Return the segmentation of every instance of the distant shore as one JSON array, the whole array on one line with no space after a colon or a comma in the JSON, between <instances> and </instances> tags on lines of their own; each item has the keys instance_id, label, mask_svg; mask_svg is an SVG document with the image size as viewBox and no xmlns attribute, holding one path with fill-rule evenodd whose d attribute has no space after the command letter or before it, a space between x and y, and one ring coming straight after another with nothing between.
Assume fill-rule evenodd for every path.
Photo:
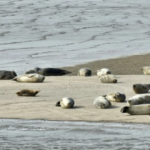
<instances>
[{"instance_id":1,"label":"distant shore","mask_svg":"<svg viewBox=\"0 0 150 150\"><path fill-rule=\"evenodd\" d=\"M81 68L86 67L90 68L92 71L93 75L96 75L96 70L103 68L109 68L112 72L113 74L122 75L141 75L143 74L141 68L144 66L150 66L150 53L142 55L136 55L125 57L116 58L104 60L95 61L78 65L74 66L66 67L62 67L62 69L65 69L71 71L72 73L67 75L77 75L78 70Z\"/></svg>"}]
</instances>

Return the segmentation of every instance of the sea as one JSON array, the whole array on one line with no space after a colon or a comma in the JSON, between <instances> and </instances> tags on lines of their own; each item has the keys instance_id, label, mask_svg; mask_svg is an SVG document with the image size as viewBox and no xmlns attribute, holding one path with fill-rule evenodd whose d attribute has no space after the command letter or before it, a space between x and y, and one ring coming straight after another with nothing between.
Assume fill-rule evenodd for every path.
<instances>
[{"instance_id":1,"label":"sea","mask_svg":"<svg viewBox=\"0 0 150 150\"><path fill-rule=\"evenodd\" d=\"M136 55L142 55L150 52L150 1L146 0L62 0L0 0L0 70L14 70L18 74L22 74L26 71L34 68L35 67L57 67L72 66L85 63L92 61ZM72 122L64 122L33 120L12 120L0 119L0 150L49 150L53 149L68 150L86 150L88 149L97 150L116 149L114 150L150 149L149 138L150 125L140 124L106 123Z\"/></svg>"}]
</instances>

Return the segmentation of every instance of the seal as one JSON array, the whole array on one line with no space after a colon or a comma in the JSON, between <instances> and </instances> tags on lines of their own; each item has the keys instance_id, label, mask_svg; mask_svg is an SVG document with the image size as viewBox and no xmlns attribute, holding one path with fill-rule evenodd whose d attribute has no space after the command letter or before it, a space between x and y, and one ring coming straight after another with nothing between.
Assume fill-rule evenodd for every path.
<instances>
[{"instance_id":1,"label":"seal","mask_svg":"<svg viewBox=\"0 0 150 150\"><path fill-rule=\"evenodd\" d=\"M99 78L102 84L103 83L117 83L117 80L114 75L110 74L106 75L104 75Z\"/></svg>"},{"instance_id":2,"label":"seal","mask_svg":"<svg viewBox=\"0 0 150 150\"><path fill-rule=\"evenodd\" d=\"M55 68L42 68L36 67L34 70L37 74L40 74L46 76L60 76L65 75L71 73L71 72L61 69ZM29 72L32 72L33 70L29 70Z\"/></svg>"},{"instance_id":3,"label":"seal","mask_svg":"<svg viewBox=\"0 0 150 150\"><path fill-rule=\"evenodd\" d=\"M128 107L130 106L126 106L121 109L122 114L123 113L127 113L131 115L150 115L150 104L144 104L140 105L135 105Z\"/></svg>"},{"instance_id":4,"label":"seal","mask_svg":"<svg viewBox=\"0 0 150 150\"><path fill-rule=\"evenodd\" d=\"M39 90L34 90L24 89L22 90L17 92L16 94L19 96L34 96L41 91Z\"/></svg>"},{"instance_id":5,"label":"seal","mask_svg":"<svg viewBox=\"0 0 150 150\"><path fill-rule=\"evenodd\" d=\"M27 74L33 74L37 72L34 70L30 70L24 73Z\"/></svg>"},{"instance_id":6,"label":"seal","mask_svg":"<svg viewBox=\"0 0 150 150\"><path fill-rule=\"evenodd\" d=\"M75 103L73 99L69 97L66 97L62 98L62 100L58 101L56 104L57 107L68 108L73 108L74 104Z\"/></svg>"},{"instance_id":7,"label":"seal","mask_svg":"<svg viewBox=\"0 0 150 150\"><path fill-rule=\"evenodd\" d=\"M103 96L100 96L96 98L93 103L95 107L101 109L99 108L103 109L111 107L111 103L108 99Z\"/></svg>"},{"instance_id":8,"label":"seal","mask_svg":"<svg viewBox=\"0 0 150 150\"><path fill-rule=\"evenodd\" d=\"M43 75L35 74L23 74L25 75L18 76L12 79L12 80L20 82L30 82L28 83L32 82L30 83L35 82L43 82L45 78Z\"/></svg>"},{"instance_id":9,"label":"seal","mask_svg":"<svg viewBox=\"0 0 150 150\"><path fill-rule=\"evenodd\" d=\"M114 93L111 93L104 96L105 97L110 101L113 102L123 102L127 99L126 98L125 94L118 92Z\"/></svg>"},{"instance_id":10,"label":"seal","mask_svg":"<svg viewBox=\"0 0 150 150\"><path fill-rule=\"evenodd\" d=\"M143 104L150 104L150 94L139 94L137 95L136 95L132 97L127 100L127 103L129 106Z\"/></svg>"},{"instance_id":11,"label":"seal","mask_svg":"<svg viewBox=\"0 0 150 150\"><path fill-rule=\"evenodd\" d=\"M144 93L148 93L148 92L150 89L150 84L134 84L133 87L134 92L138 94Z\"/></svg>"},{"instance_id":12,"label":"seal","mask_svg":"<svg viewBox=\"0 0 150 150\"><path fill-rule=\"evenodd\" d=\"M140 69L142 70L144 75L150 75L150 66L145 66Z\"/></svg>"},{"instance_id":13,"label":"seal","mask_svg":"<svg viewBox=\"0 0 150 150\"><path fill-rule=\"evenodd\" d=\"M82 68L79 70L77 75L80 76L91 76L92 75L92 71L88 68Z\"/></svg>"},{"instance_id":14,"label":"seal","mask_svg":"<svg viewBox=\"0 0 150 150\"><path fill-rule=\"evenodd\" d=\"M16 72L15 71L11 71L1 70L0 73L0 80L7 80L12 79L17 76Z\"/></svg>"},{"instance_id":15,"label":"seal","mask_svg":"<svg viewBox=\"0 0 150 150\"><path fill-rule=\"evenodd\" d=\"M100 77L104 75L111 74L111 71L107 68L103 68L99 70L97 70L97 76Z\"/></svg>"}]
</instances>

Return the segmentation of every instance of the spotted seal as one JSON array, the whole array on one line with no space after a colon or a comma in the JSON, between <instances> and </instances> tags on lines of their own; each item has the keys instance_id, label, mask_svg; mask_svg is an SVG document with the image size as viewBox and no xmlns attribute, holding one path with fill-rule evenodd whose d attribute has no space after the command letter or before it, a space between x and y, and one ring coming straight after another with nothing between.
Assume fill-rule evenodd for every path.
<instances>
[{"instance_id":1,"label":"spotted seal","mask_svg":"<svg viewBox=\"0 0 150 150\"><path fill-rule=\"evenodd\" d=\"M43 75L35 74L23 74L25 75L18 76L12 79L12 80L20 82L43 82L45 78Z\"/></svg>"},{"instance_id":2,"label":"spotted seal","mask_svg":"<svg viewBox=\"0 0 150 150\"><path fill-rule=\"evenodd\" d=\"M101 109L99 108L103 109L111 107L111 103L108 99L103 96L100 96L96 98L93 103L95 107Z\"/></svg>"},{"instance_id":3,"label":"spotted seal","mask_svg":"<svg viewBox=\"0 0 150 150\"><path fill-rule=\"evenodd\" d=\"M56 103L56 106L64 108L73 108L73 107L75 103L73 99L69 97L63 97L65 98L61 98L63 99L59 101Z\"/></svg>"},{"instance_id":4,"label":"spotted seal","mask_svg":"<svg viewBox=\"0 0 150 150\"><path fill-rule=\"evenodd\" d=\"M97 70L97 76L100 77L104 75L111 74L111 71L107 68L103 68L99 70Z\"/></svg>"},{"instance_id":5,"label":"spotted seal","mask_svg":"<svg viewBox=\"0 0 150 150\"><path fill-rule=\"evenodd\" d=\"M104 75L99 78L99 79L101 82L102 83L117 83L117 80L114 75L110 74L106 75Z\"/></svg>"},{"instance_id":6,"label":"spotted seal","mask_svg":"<svg viewBox=\"0 0 150 150\"><path fill-rule=\"evenodd\" d=\"M92 71L88 68L82 68L79 70L77 75L80 76L91 76L92 75Z\"/></svg>"},{"instance_id":7,"label":"spotted seal","mask_svg":"<svg viewBox=\"0 0 150 150\"><path fill-rule=\"evenodd\" d=\"M16 72L14 71L12 71L0 70L0 80L7 80L12 79L17 76Z\"/></svg>"},{"instance_id":8,"label":"spotted seal","mask_svg":"<svg viewBox=\"0 0 150 150\"><path fill-rule=\"evenodd\" d=\"M150 94L139 94L137 95L136 95L132 97L127 100L127 104L130 106L135 105L145 104L149 104L150 102Z\"/></svg>"},{"instance_id":9,"label":"spotted seal","mask_svg":"<svg viewBox=\"0 0 150 150\"><path fill-rule=\"evenodd\" d=\"M116 93L111 93L104 96L105 97L110 101L113 102L123 102L127 99L126 98L125 94L118 92L114 92Z\"/></svg>"},{"instance_id":10,"label":"spotted seal","mask_svg":"<svg viewBox=\"0 0 150 150\"><path fill-rule=\"evenodd\" d=\"M150 66L145 66L140 69L142 70L144 75L150 75Z\"/></svg>"},{"instance_id":11,"label":"spotted seal","mask_svg":"<svg viewBox=\"0 0 150 150\"><path fill-rule=\"evenodd\" d=\"M133 87L134 92L138 94L144 93L148 93L148 92L150 89L150 84L134 84Z\"/></svg>"},{"instance_id":12,"label":"spotted seal","mask_svg":"<svg viewBox=\"0 0 150 150\"><path fill-rule=\"evenodd\" d=\"M141 105L126 106L121 109L122 114L123 113L127 113L133 115L150 115L150 104L143 104Z\"/></svg>"},{"instance_id":13,"label":"spotted seal","mask_svg":"<svg viewBox=\"0 0 150 150\"><path fill-rule=\"evenodd\" d=\"M26 74L35 73L40 74L44 76L60 76L65 75L71 73L71 72L61 69L57 68L41 68L37 67L33 70L30 70L26 72Z\"/></svg>"}]
</instances>

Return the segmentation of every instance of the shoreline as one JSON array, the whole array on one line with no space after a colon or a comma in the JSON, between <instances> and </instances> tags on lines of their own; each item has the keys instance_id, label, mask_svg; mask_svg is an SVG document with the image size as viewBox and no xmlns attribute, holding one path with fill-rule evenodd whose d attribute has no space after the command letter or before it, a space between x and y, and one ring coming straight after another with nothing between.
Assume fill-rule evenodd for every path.
<instances>
[{"instance_id":1,"label":"shoreline","mask_svg":"<svg viewBox=\"0 0 150 150\"><path fill-rule=\"evenodd\" d=\"M140 122L125 122L111 121L113 120L107 121L102 121L104 120L98 121L92 121L86 120L88 121L84 120L85 121L79 120L51 120L37 119L27 119L13 118L14 119L10 118L0 118L0 119L3 123L4 120L9 121L14 121L12 120L19 121L32 121L45 122L45 121L49 122L60 123L60 122L67 123L74 123L79 124L77 123L81 124L79 123L85 123L89 124L87 123L93 124L91 123L95 124L94 123L96 124L101 123L116 124L124 124L137 125L135 124L144 125L150 125L150 121L149 123L147 122L142 122L144 123Z\"/></svg>"},{"instance_id":2,"label":"shoreline","mask_svg":"<svg viewBox=\"0 0 150 150\"><path fill-rule=\"evenodd\" d=\"M140 55L138 55L124 56L116 58L106 59L102 60L98 60L85 63L79 64L80 65L70 66L61 67L59 68L64 69L72 72L71 74L67 74L69 75L67 76L74 75L72 76L77 75L78 70L85 67L90 68L92 70L92 74L95 75L96 75L96 70L98 70L102 68L109 68L112 72L113 74L122 75L142 75L143 73L141 69L144 66L150 66L150 53L145 53Z\"/></svg>"}]
</instances>

